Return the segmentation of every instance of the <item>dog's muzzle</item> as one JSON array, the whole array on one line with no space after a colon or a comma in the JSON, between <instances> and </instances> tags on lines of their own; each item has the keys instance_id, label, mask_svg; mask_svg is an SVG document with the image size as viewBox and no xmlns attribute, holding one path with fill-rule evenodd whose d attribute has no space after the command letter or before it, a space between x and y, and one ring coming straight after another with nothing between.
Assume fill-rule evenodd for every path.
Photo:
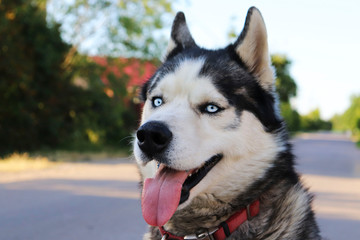
<instances>
[{"instance_id":1,"label":"dog's muzzle","mask_svg":"<svg viewBox=\"0 0 360 240\"><path fill-rule=\"evenodd\" d=\"M169 144L171 142L173 134L166 125L165 123L158 121L151 121L142 125L138 130L136 134L137 135L138 145L141 150L150 158L152 158L157 155L163 152Z\"/></svg>"}]
</instances>

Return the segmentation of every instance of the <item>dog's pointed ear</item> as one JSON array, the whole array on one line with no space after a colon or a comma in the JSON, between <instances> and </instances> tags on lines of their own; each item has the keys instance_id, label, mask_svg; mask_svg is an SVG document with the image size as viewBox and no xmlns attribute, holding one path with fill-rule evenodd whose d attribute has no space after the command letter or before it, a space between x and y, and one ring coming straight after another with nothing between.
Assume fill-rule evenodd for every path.
<instances>
[{"instance_id":1,"label":"dog's pointed ear","mask_svg":"<svg viewBox=\"0 0 360 240\"><path fill-rule=\"evenodd\" d=\"M268 50L267 34L265 24L261 14L259 10L255 7L251 7L248 11L245 23L243 30L238 38L234 44L234 48L237 54L249 69L251 73L255 75L258 79L261 86L268 90L272 90L274 82L274 74L271 66L271 62Z\"/></svg>"},{"instance_id":2,"label":"dog's pointed ear","mask_svg":"<svg viewBox=\"0 0 360 240\"><path fill-rule=\"evenodd\" d=\"M168 58L175 49L181 50L183 49L192 47L197 46L190 32L186 22L185 16L183 12L178 12L174 20L172 25L171 36L170 40L168 44L167 50L165 55L165 59Z\"/></svg>"}]
</instances>

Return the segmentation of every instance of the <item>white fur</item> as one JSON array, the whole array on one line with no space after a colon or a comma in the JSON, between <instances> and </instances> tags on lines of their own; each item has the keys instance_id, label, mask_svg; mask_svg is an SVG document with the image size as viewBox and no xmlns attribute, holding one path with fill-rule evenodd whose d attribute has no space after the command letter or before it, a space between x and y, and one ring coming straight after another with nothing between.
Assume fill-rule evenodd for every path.
<instances>
[{"instance_id":1,"label":"white fur","mask_svg":"<svg viewBox=\"0 0 360 240\"><path fill-rule=\"evenodd\" d=\"M171 51L175 49L177 45L176 44L175 42L171 37L168 43L166 51L163 56L162 59L162 61L165 61Z\"/></svg>"},{"instance_id":2,"label":"white fur","mask_svg":"<svg viewBox=\"0 0 360 240\"><path fill-rule=\"evenodd\" d=\"M200 167L205 161L222 150L210 135L219 134L223 128L232 124L236 116L234 111L229 111L229 106L227 101L216 89L212 84L210 79L198 76L200 70L203 65L203 60L186 60L180 65L176 71L165 76L151 93L148 99L152 99L155 96L162 96L164 101L163 105L153 110L150 100L146 101L143 112L141 125L148 121L162 121L166 123L174 134L174 138L168 156L171 161L171 167L180 170L187 170ZM226 109L224 112L231 115L226 117L223 113L221 117L214 117L199 113L199 106L209 102L213 102ZM136 143L134 151L137 160L141 159L141 152ZM206 153L197 149L204 149L209 148ZM202 138L202 141L197 140Z\"/></svg>"},{"instance_id":3,"label":"white fur","mask_svg":"<svg viewBox=\"0 0 360 240\"><path fill-rule=\"evenodd\" d=\"M221 147L225 156L206 176L201 182L192 189L189 199L181 208L185 207L195 197L200 196L204 196L210 193L214 195L219 199L226 202L229 201L245 190L257 179L262 178L266 170L271 166L272 162L276 155L282 148L277 142L274 136L265 132L262 125L251 112L244 111L241 116L240 122L240 126L237 130L226 133L225 132L217 142ZM221 181L220 185L214 184ZM232 176L239 176L235 178Z\"/></svg>"},{"instance_id":4,"label":"white fur","mask_svg":"<svg viewBox=\"0 0 360 240\"><path fill-rule=\"evenodd\" d=\"M227 100L216 88L208 77L200 77L199 73L203 65L204 60L187 60L183 61L175 71L164 76L149 95L148 99L158 96L163 97L164 104L154 109L149 100L146 101L143 112L141 124L151 121L162 121L168 125L173 134L173 139L167 156L170 161L169 166L178 170L189 170L201 167L204 163L216 154L224 154L223 158L207 175L202 181L191 190L189 199L179 207L185 207L195 197L211 193L224 201L229 200L243 191L256 179L261 178L265 172L270 166L277 153L284 147L278 144L274 135L267 133L258 119L251 112L243 111L239 117L236 113L235 108L229 104ZM210 101L225 109L217 115L213 116L199 112L199 106ZM156 170L155 161L140 167L144 177L153 177ZM141 151L135 143L135 154L137 161L141 164ZM233 175L240 176L233 179ZM216 182L223 182L218 186Z\"/></svg>"}]
</instances>

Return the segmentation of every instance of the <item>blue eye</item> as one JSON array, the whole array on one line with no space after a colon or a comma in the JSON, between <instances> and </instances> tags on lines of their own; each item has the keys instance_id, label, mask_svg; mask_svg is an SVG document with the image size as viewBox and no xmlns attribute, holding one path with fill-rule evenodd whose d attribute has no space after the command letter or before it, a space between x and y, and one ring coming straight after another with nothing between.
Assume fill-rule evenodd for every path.
<instances>
[{"instance_id":1,"label":"blue eye","mask_svg":"<svg viewBox=\"0 0 360 240\"><path fill-rule=\"evenodd\" d=\"M208 104L207 106L206 104L205 111L205 112L210 113L217 113L220 109L219 107L213 104Z\"/></svg>"},{"instance_id":2,"label":"blue eye","mask_svg":"<svg viewBox=\"0 0 360 240\"><path fill-rule=\"evenodd\" d=\"M154 99L153 97L152 103L154 107L158 107L162 105L163 103L163 99L160 97L155 97Z\"/></svg>"}]
</instances>

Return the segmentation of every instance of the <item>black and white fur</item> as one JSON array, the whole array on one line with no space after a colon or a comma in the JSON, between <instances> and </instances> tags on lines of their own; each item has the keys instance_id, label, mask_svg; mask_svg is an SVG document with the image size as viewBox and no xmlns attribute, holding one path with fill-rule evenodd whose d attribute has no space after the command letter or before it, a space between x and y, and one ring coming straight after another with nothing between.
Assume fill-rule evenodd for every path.
<instances>
[{"instance_id":1,"label":"black and white fur","mask_svg":"<svg viewBox=\"0 0 360 240\"><path fill-rule=\"evenodd\" d=\"M165 60L154 75L143 87L142 96L145 102L141 121L141 125L154 121L163 123L171 132L173 137L166 147L158 153L147 154L140 148L138 138L134 144L134 153L143 179L155 176L158 162L177 170L188 170L201 167L208 159L217 154L221 154L222 158L190 192L188 199L180 205L171 219L165 224L164 228L175 235L182 236L218 226L236 212L255 200L260 199L260 210L259 215L241 225L228 239L321 239L311 206L312 197L304 187L294 169L294 160L283 120L279 114L274 84L274 75L269 56L265 24L259 10L253 7L249 9L243 31L235 42L222 49L210 50L199 47L192 38L183 13L178 13L174 21ZM150 231L144 236L145 240L161 239L158 229L150 226ZM218 108L215 113L207 111L210 105ZM161 98L161 106L153 106L157 98Z\"/></svg>"}]
</instances>

